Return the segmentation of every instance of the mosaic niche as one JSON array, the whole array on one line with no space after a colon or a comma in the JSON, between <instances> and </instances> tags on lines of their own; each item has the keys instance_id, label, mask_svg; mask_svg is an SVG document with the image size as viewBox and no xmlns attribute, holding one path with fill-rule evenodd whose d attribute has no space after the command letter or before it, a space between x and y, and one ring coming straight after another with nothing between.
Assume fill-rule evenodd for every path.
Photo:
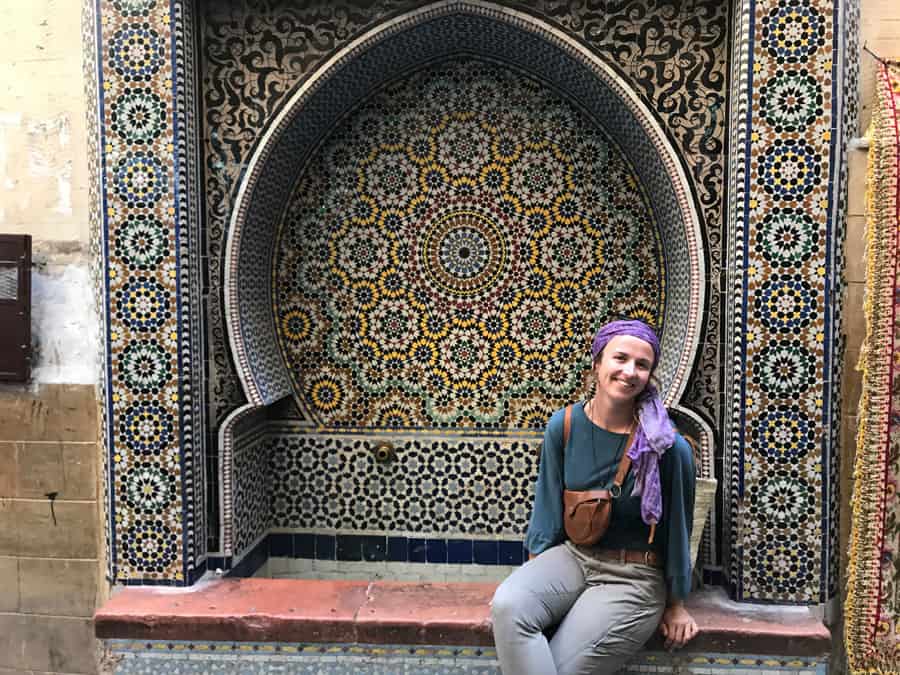
<instances>
[{"instance_id":1,"label":"mosaic niche","mask_svg":"<svg viewBox=\"0 0 900 675\"><path fill-rule=\"evenodd\" d=\"M785 602L818 602L827 594L834 507L828 472L834 465L831 403L837 383L830 378L836 355L834 287L838 262L833 186L838 182L841 125L833 92L843 85L835 56L843 53L837 5L819 0L745 0L735 10L732 130L727 238L712 219L705 222L713 272L728 270L727 318L722 335L709 335L699 358L704 383L690 395L710 402L707 413L715 416L720 339L726 345L725 400L723 439L727 442L726 471L731 480L728 539L733 540L730 574L737 598ZM186 3L154 0L105 0L94 4L101 163L98 171L103 294L106 311L106 397L111 575L118 580L171 583L190 581L194 538L203 527L190 512L200 490L191 467L192 411L179 399L186 392L196 404L180 355L196 355L196 343L186 341L178 319L184 306L199 300L195 287L178 279L197 240L184 239L178 195L191 186L174 178L191 156L179 96L194 80L183 68L192 49L182 13ZM384 16L398 14L405 4L373 5L347 12L330 4L303 6L292 16L316 15L282 23L277 18L288 2L207 2L204 17L204 117L207 127L205 194L210 194L209 281L199 295L220 303L223 230L237 193L237 178L264 126L299 81L309 76L328 55ZM721 139L722 71L721 3L610 2L622 11L591 18L581 2L545 3L537 0L520 5L599 53L614 55L620 73L656 112L686 158L709 157L706 174L690 159L692 190L699 195L698 180L710 191L702 200L706 214L721 198L718 160L700 142L706 132L680 135L675 118L690 109L713 142ZM241 399L228 360L220 307L210 308L212 417L219 421ZM156 371L159 358L145 361L150 371L126 370L125 348L144 341L157 344L175 367ZM669 82L691 81L687 96L676 105L652 85ZM128 232L140 224L161 225L158 236L127 247ZM159 499L137 500L127 481L148 480ZM784 455L807 452L797 471L781 476ZM789 435L769 433L767 415L783 414ZM144 465L175 480L174 498L165 487L170 481L141 475ZM254 59L271 33L271 44L287 45ZM781 492L764 490L777 477L790 483ZM164 117L153 116L154 95L166 106ZM796 523L778 509L801 509ZM810 491L815 501L813 515L805 511ZM763 439L774 439L783 446L774 452ZM680 286L668 278L668 298ZM673 57L663 43L680 44ZM151 112L127 118L134 108ZM726 249L728 265L715 255ZM802 430L814 428L812 441ZM748 512L751 493L756 511ZM694 62L679 55L697 54Z\"/></svg>"},{"instance_id":2,"label":"mosaic niche","mask_svg":"<svg viewBox=\"0 0 900 675\"><path fill-rule=\"evenodd\" d=\"M645 302L647 288L658 290L657 306L630 308L661 329L665 360L658 374L667 397L677 404L696 350L704 277L699 227L677 159L648 114L614 75L532 20L513 20L497 10L460 4L419 11L367 37L339 67L328 68L292 98L250 162L229 237L228 296L232 345L250 405L272 404L293 391L299 394L302 422L320 433L347 430L472 429L502 433L542 427L552 409L580 395L589 337L612 303ZM350 403L350 417L324 417L361 383L370 388ZM464 362L439 364L444 337ZM435 403L423 386L441 385L440 376L452 379ZM545 376L557 392L539 381L541 362L561 356ZM505 368L518 379L509 394L499 378ZM462 39L478 57L460 58L454 46ZM566 299L565 291L586 295L587 310ZM622 271L603 253L618 246ZM616 235L614 230L644 224L647 230ZM569 334L584 314L581 338ZM306 397L296 381L314 380ZM340 372L361 362L352 380ZM360 406L382 404L377 417ZM437 405L461 407L444 414ZM234 550L226 533L224 550ZM486 386L488 395L472 400Z\"/></svg>"},{"instance_id":3,"label":"mosaic niche","mask_svg":"<svg viewBox=\"0 0 900 675\"><path fill-rule=\"evenodd\" d=\"M542 428L552 410L581 396L590 337L600 323L618 315L640 318L661 329L666 284L658 231L639 178L614 140L582 111L546 85L508 67L466 57L431 66L389 86L355 110L320 147L299 180L278 235L273 286L278 337L305 418L329 427L453 427Z\"/></svg>"},{"instance_id":4,"label":"mosaic niche","mask_svg":"<svg viewBox=\"0 0 900 675\"><path fill-rule=\"evenodd\" d=\"M548 82L596 116L609 134L616 137L641 183L654 196L650 204L664 244L667 287L661 331L662 362L656 374L667 402L677 403L691 369L698 343L705 290L705 263L699 224L677 156L648 113L615 76L595 61L534 21L521 18L514 21L498 10L463 4L431 6L374 32L353 48L353 56L319 73L311 85L296 92L249 163L228 240L227 302L231 308L228 329L242 385L250 404L271 404L292 392L291 377L278 348L277 321L271 310L273 287L260 281L271 278L278 222L299 174L323 137L333 130L334 119L344 117L374 90L428 62L438 62L456 55L458 40L465 40L471 53L510 64Z\"/></svg>"},{"instance_id":5,"label":"mosaic niche","mask_svg":"<svg viewBox=\"0 0 900 675\"><path fill-rule=\"evenodd\" d=\"M225 0L201 4L204 115L206 127L204 154L207 225L208 287L209 373L210 413L217 425L243 400L231 360L224 325L221 289L225 234L243 170L268 121L272 119L293 89L307 78L330 55L381 20L424 4L414 0L376 0L370 3L313 2L300 4L278 0ZM609 64L651 110L656 112L682 156L700 206L710 263L716 268L722 260L722 185L724 176L725 82L729 4L713 0L678 2L651 0L609 0L600 8L574 0L562 2L528 1L502 4L531 13L582 42ZM685 395L689 404L705 411L710 420L718 416L720 302L718 285L712 285L705 317L704 347L700 350L700 365L694 369Z\"/></svg>"}]
</instances>

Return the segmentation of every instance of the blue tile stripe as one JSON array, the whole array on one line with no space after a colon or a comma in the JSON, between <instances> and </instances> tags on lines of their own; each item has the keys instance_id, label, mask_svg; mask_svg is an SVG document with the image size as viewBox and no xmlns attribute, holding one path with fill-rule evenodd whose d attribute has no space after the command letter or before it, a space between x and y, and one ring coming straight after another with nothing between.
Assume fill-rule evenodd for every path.
<instances>
[{"instance_id":1,"label":"blue tile stripe","mask_svg":"<svg viewBox=\"0 0 900 675\"><path fill-rule=\"evenodd\" d=\"M527 559L528 553L520 540L485 540L422 538L381 535L354 535L301 532L297 533L271 533L238 562L228 557L209 557L208 568L228 570L228 576L251 576L271 557L281 557L326 560L379 562L414 562L444 564L520 565Z\"/></svg>"},{"instance_id":2,"label":"blue tile stripe","mask_svg":"<svg viewBox=\"0 0 900 675\"><path fill-rule=\"evenodd\" d=\"M332 560L382 562L419 562L461 564L485 564L520 565L528 557L521 540L478 540L406 537L383 535L348 535L340 534L328 535L309 533L271 533L266 540L268 556Z\"/></svg>"}]
</instances>

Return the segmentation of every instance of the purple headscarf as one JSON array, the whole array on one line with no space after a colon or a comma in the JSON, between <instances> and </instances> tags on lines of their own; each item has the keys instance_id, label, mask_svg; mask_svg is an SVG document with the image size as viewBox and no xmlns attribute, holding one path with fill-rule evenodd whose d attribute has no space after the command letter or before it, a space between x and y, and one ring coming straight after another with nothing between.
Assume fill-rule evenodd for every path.
<instances>
[{"instance_id":1,"label":"purple headscarf","mask_svg":"<svg viewBox=\"0 0 900 675\"><path fill-rule=\"evenodd\" d=\"M652 525L659 523L662 513L662 498L659 468L659 460L667 449L674 443L674 430L656 388L649 382L636 400L638 423L628 455L631 459L635 473L635 485L631 495L641 497L641 514L645 524ZM592 341L592 356L595 362L603 349L614 336L627 335L640 339L652 346L654 357L651 372L655 369L660 357L659 341L653 330L644 322L637 320L615 320L601 327Z\"/></svg>"}]
</instances>

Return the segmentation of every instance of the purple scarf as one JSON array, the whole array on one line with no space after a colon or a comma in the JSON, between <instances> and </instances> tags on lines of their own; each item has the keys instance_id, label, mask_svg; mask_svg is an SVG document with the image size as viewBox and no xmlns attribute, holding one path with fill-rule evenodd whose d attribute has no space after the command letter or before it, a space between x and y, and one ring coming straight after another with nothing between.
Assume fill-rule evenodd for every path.
<instances>
[{"instance_id":1,"label":"purple scarf","mask_svg":"<svg viewBox=\"0 0 900 675\"><path fill-rule=\"evenodd\" d=\"M636 400L639 425L635 431L632 445L628 452L635 470L635 485L631 495L641 497L641 514L645 524L652 525L659 523L662 513L662 498L659 467L659 459L674 442L674 429L655 387L649 383ZM651 372L655 371L660 355L659 339L651 328L640 320L617 320L604 325L594 337L592 345L592 356L595 361L603 349L614 336L625 335L635 337L649 343L655 353Z\"/></svg>"}]
</instances>

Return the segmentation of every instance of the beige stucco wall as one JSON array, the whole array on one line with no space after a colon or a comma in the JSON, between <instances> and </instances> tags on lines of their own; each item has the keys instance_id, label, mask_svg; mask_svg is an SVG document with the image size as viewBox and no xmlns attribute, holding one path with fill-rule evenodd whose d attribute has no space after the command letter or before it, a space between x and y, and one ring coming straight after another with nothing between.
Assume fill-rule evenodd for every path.
<instances>
[{"instance_id":1,"label":"beige stucco wall","mask_svg":"<svg viewBox=\"0 0 900 675\"><path fill-rule=\"evenodd\" d=\"M82 71L81 2L77 0L0 1L0 233L32 234L34 266L32 273L33 382L26 384L0 384L0 672L96 673L97 657L91 615L107 591L102 581L102 516L98 502L100 472L96 392L97 320L93 313L88 258L88 169L85 132L86 107Z\"/></svg>"},{"instance_id":2,"label":"beige stucco wall","mask_svg":"<svg viewBox=\"0 0 900 675\"><path fill-rule=\"evenodd\" d=\"M33 304L32 325L34 356L31 369L36 383L96 383L98 346L97 320L92 310L88 254L88 164L86 160L86 108L82 69L81 6L80 0L38 0L34 2L0 2L0 233L33 235Z\"/></svg>"},{"instance_id":3,"label":"beige stucco wall","mask_svg":"<svg viewBox=\"0 0 900 675\"><path fill-rule=\"evenodd\" d=\"M84 243L88 242L88 176L85 158L85 104L81 57L80 2L76 0L35 0L27 2L0 2L0 232L32 234L36 240L68 241Z\"/></svg>"}]
</instances>

